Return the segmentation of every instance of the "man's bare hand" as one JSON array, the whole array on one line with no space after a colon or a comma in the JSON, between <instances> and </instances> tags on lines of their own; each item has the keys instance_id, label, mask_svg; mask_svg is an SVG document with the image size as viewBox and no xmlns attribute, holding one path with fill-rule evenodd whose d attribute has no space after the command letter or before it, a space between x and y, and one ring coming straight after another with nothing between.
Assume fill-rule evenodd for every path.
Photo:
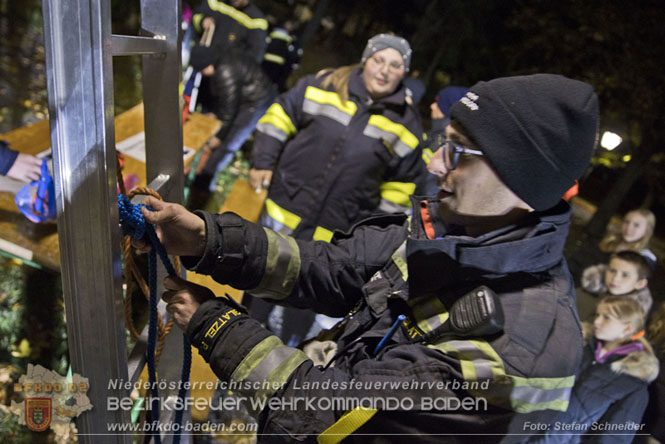
<instances>
[{"instance_id":1,"label":"man's bare hand","mask_svg":"<svg viewBox=\"0 0 665 444\"><path fill-rule=\"evenodd\" d=\"M173 317L174 321L178 327L185 331L191 318L202 303L210 299L214 299L215 295L207 288L187 281L175 276L170 276L164 279L164 286L166 290L161 298L167 303L166 310Z\"/></svg>"},{"instance_id":2,"label":"man's bare hand","mask_svg":"<svg viewBox=\"0 0 665 444\"><path fill-rule=\"evenodd\" d=\"M142 206L141 210L146 222L155 225L157 235L164 246L168 254L179 256L202 256L205 250L206 240L205 222L201 218L185 209L182 205L161 201L149 195L143 203L151 207L152 211ZM132 244L141 254L148 251L152 248L147 240L132 240Z\"/></svg>"},{"instance_id":3,"label":"man's bare hand","mask_svg":"<svg viewBox=\"0 0 665 444\"><path fill-rule=\"evenodd\" d=\"M249 183L252 188L258 192L263 188L267 189L269 187L272 177L273 172L270 170L261 170L252 168L249 172Z\"/></svg>"},{"instance_id":4,"label":"man's bare hand","mask_svg":"<svg viewBox=\"0 0 665 444\"><path fill-rule=\"evenodd\" d=\"M25 182L32 182L40 179L41 175L41 171L42 159L36 157L28 154L19 153L12 166L7 172L7 176L14 179Z\"/></svg>"}]
</instances>

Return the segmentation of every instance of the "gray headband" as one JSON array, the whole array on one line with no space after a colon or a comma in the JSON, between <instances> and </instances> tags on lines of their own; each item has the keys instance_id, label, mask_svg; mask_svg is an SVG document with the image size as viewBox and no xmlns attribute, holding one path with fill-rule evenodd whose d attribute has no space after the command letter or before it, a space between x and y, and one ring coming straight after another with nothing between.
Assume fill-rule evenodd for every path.
<instances>
[{"instance_id":1,"label":"gray headband","mask_svg":"<svg viewBox=\"0 0 665 444\"><path fill-rule=\"evenodd\" d=\"M387 48L392 48L398 51L403 58L406 72L408 72L410 67L410 62L412 50L407 40L401 37L388 34L379 34L369 39L365 48L362 54L361 62L365 63L367 59L377 52Z\"/></svg>"}]
</instances>

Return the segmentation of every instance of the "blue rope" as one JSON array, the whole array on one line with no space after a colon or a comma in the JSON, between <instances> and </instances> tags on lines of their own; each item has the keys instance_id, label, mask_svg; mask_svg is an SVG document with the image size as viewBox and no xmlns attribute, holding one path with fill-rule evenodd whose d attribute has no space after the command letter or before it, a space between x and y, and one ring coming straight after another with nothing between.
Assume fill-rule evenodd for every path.
<instances>
[{"instance_id":1,"label":"blue rope","mask_svg":"<svg viewBox=\"0 0 665 444\"><path fill-rule=\"evenodd\" d=\"M156 381L155 354L157 339L158 310L157 285L157 253L170 276L176 276L175 270L169 259L165 249L157 237L154 227L146 222L140 209L142 207L150 208L143 204L133 205L125 195L118 194L119 217L123 233L137 239L147 237L153 247L149 254L148 267L150 296L149 303L150 310L148 336L148 345L146 355L151 393L151 410L154 421L159 421L159 401ZM176 411L175 423L180 425L184 412L184 400L186 393L185 382L189 381L191 364L191 345L186 335L183 333L183 342L184 352L181 379L178 395L183 407ZM180 444L180 426L174 431L174 444ZM157 444L162 443L158 430L154 438Z\"/></svg>"}]
</instances>

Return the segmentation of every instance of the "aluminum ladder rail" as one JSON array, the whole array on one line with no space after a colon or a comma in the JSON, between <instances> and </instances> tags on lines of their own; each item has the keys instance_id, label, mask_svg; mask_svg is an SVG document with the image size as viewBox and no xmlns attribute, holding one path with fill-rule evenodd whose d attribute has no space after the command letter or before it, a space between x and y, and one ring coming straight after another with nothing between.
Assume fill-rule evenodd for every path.
<instances>
[{"instance_id":1,"label":"aluminum ladder rail","mask_svg":"<svg viewBox=\"0 0 665 444\"><path fill-rule=\"evenodd\" d=\"M180 29L181 9L180 0L141 0L141 37L112 35L110 0L44 0L42 4L44 29L48 97L56 190L57 217L70 358L73 372L90 379L88 394L94 409L83 414L76 420L82 443L132 443L132 435L110 434L106 424L126 424L130 422L129 411L108 409L107 401L110 397L125 398L130 392L126 388L108 386L110 381L129 381L128 358L123 310L120 239L116 191L116 162L114 120L112 56L142 54L147 176L150 187L160 184L159 191L165 200L179 202L183 199L182 124L178 88L181 76ZM159 370L160 379L179 375L182 352L181 334L170 334L167 340ZM139 372L143 361L133 363L132 373ZM163 442L169 442L171 437L165 436Z\"/></svg>"}]
</instances>

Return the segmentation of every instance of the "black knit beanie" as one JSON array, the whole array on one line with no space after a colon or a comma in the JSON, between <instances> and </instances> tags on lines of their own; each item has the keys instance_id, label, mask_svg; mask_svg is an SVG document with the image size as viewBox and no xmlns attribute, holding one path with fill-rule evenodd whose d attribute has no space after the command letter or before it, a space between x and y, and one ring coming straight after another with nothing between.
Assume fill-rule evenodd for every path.
<instances>
[{"instance_id":1,"label":"black knit beanie","mask_svg":"<svg viewBox=\"0 0 665 444\"><path fill-rule=\"evenodd\" d=\"M595 145L598 128L598 99L591 85L559 75L547 74L500 78L474 85L467 94L451 108L451 119L459 122L469 137L476 143L500 178L515 194L537 211L545 210L557 204L563 195L586 170Z\"/></svg>"}]
</instances>

